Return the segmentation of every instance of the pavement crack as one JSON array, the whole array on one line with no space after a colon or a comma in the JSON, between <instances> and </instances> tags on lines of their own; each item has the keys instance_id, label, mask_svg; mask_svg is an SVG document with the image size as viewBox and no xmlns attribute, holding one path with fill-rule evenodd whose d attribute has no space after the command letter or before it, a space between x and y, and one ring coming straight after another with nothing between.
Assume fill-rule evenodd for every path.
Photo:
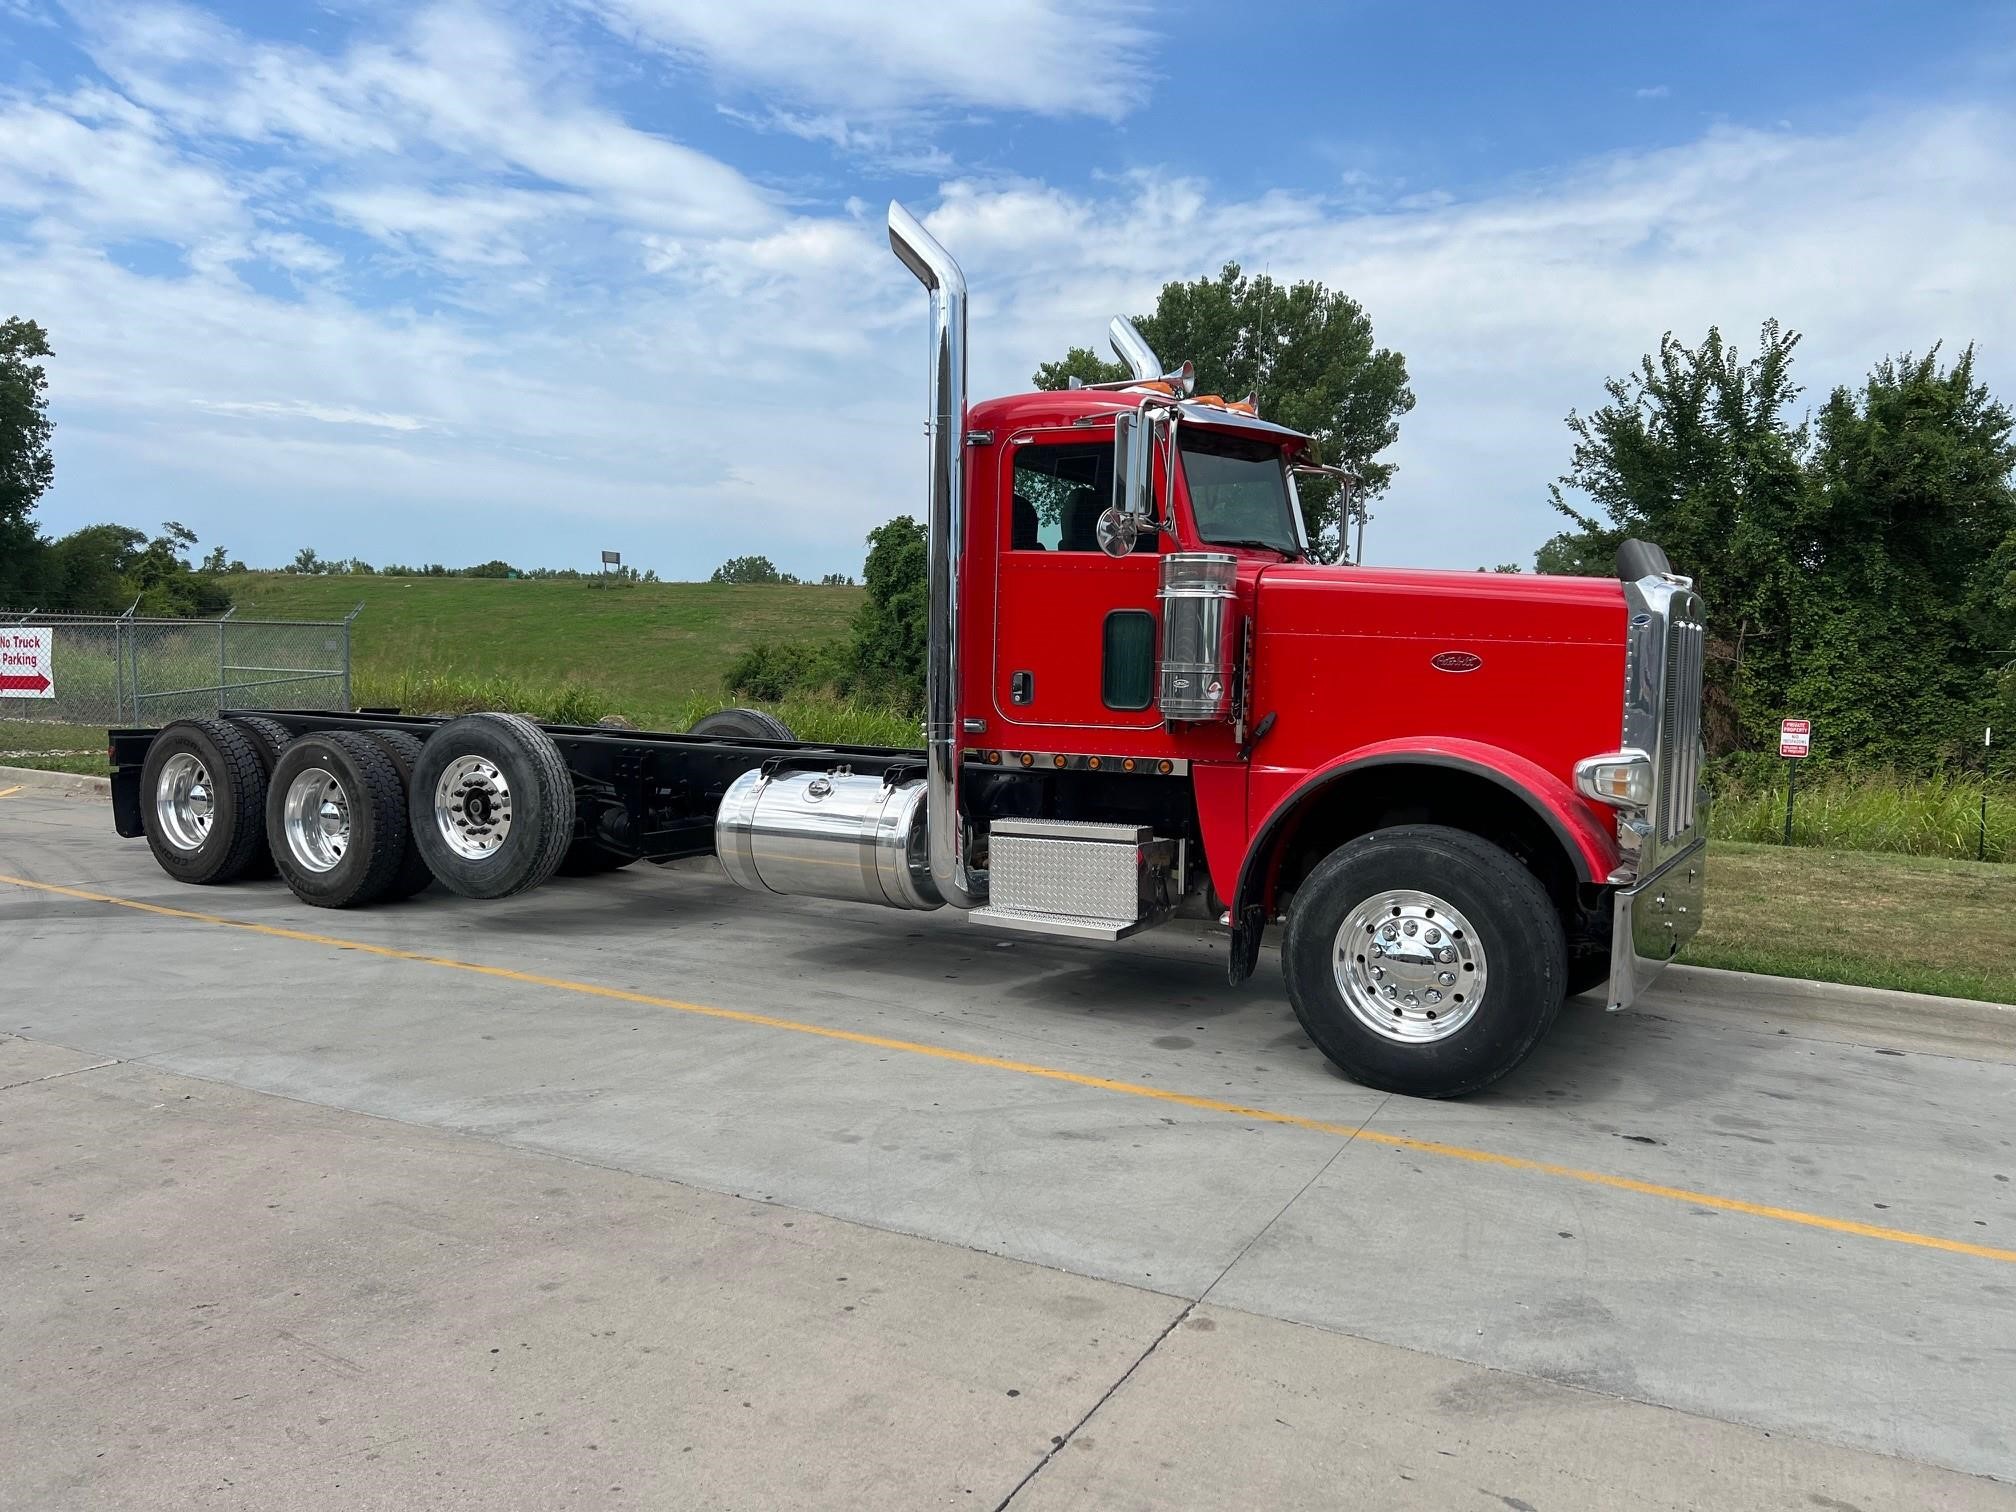
<instances>
[{"instance_id":1,"label":"pavement crack","mask_svg":"<svg viewBox=\"0 0 2016 1512\"><path fill-rule=\"evenodd\" d=\"M1130 1379L1170 1335L1189 1318L1199 1303L1193 1300L1187 1303L1127 1368L1074 1424L1060 1437L1053 1439L1051 1446L997 1505L993 1512L1005 1512L1020 1494L1074 1438L1077 1434Z\"/></svg>"},{"instance_id":2,"label":"pavement crack","mask_svg":"<svg viewBox=\"0 0 2016 1512\"><path fill-rule=\"evenodd\" d=\"M125 1063L122 1059L114 1058L37 1077L29 1078L19 1081L0 1084L0 1092L37 1084Z\"/></svg>"}]
</instances>

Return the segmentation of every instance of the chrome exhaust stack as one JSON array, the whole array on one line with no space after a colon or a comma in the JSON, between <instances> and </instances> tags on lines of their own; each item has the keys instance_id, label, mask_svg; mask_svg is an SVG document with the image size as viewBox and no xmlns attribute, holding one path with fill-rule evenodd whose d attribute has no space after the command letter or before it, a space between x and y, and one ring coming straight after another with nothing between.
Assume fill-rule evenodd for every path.
<instances>
[{"instance_id":1,"label":"chrome exhaust stack","mask_svg":"<svg viewBox=\"0 0 2016 1512\"><path fill-rule=\"evenodd\" d=\"M1109 342L1116 355L1130 370L1134 381L1151 381L1165 377L1160 361L1133 323L1125 317L1115 315L1109 323Z\"/></svg>"},{"instance_id":2,"label":"chrome exhaust stack","mask_svg":"<svg viewBox=\"0 0 2016 1512\"><path fill-rule=\"evenodd\" d=\"M892 251L930 292L931 407L927 421L929 447L927 525L929 605L926 681L927 842L931 881L946 904L974 910L986 901L985 882L969 874L959 792L963 745L959 708L960 576L964 553L964 455L967 402L966 283L957 262L911 213L892 200L887 214Z\"/></svg>"}]
</instances>

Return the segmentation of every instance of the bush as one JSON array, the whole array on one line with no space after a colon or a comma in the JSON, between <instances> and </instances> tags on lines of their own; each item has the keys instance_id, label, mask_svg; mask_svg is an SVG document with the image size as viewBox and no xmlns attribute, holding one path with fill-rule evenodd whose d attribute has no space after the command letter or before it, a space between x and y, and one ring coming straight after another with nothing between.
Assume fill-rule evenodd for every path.
<instances>
[{"instance_id":1,"label":"bush","mask_svg":"<svg viewBox=\"0 0 2016 1512\"><path fill-rule=\"evenodd\" d=\"M817 694L832 696L845 690L850 680L852 658L847 648L831 644L765 643L756 645L736 658L724 674L723 685L731 696L772 702L796 695Z\"/></svg>"}]
</instances>

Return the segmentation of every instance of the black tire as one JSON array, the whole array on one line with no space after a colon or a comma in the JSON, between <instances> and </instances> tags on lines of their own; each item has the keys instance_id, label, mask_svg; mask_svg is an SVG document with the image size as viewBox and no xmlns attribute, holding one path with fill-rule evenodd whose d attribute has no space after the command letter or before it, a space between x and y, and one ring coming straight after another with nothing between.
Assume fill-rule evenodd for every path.
<instances>
[{"instance_id":1,"label":"black tire","mask_svg":"<svg viewBox=\"0 0 2016 1512\"><path fill-rule=\"evenodd\" d=\"M299 900L317 907L342 908L364 906L384 898L400 871L408 826L405 794L396 763L383 746L369 736L352 730L306 734L288 743L275 767L265 807L268 844L283 880ZM319 867L289 840L289 810L297 803L295 784L318 769L335 782L348 825L342 850L328 865Z\"/></svg>"},{"instance_id":2,"label":"black tire","mask_svg":"<svg viewBox=\"0 0 2016 1512\"><path fill-rule=\"evenodd\" d=\"M246 734L222 719L177 720L162 729L149 746L140 781L144 831L150 848L162 870L177 881L202 885L230 883L255 872L265 851L264 820L268 775L260 755ZM165 822L161 812L164 774L172 785L186 779L207 794L207 811L199 820L185 803L178 811L185 816Z\"/></svg>"},{"instance_id":3,"label":"black tire","mask_svg":"<svg viewBox=\"0 0 2016 1512\"><path fill-rule=\"evenodd\" d=\"M265 754L268 773L293 737L292 732L280 722L264 716L245 715L232 717L229 722L243 730Z\"/></svg>"},{"instance_id":4,"label":"black tire","mask_svg":"<svg viewBox=\"0 0 2016 1512\"><path fill-rule=\"evenodd\" d=\"M1292 899L1282 958L1288 994L1299 1022L1321 1050L1352 1079L1374 1088L1414 1096L1448 1098L1475 1092L1500 1078L1523 1061L1558 1014L1566 987L1566 951L1561 921L1544 886L1508 852L1467 832L1436 825L1406 825L1376 831L1340 847L1311 873ZM1333 964L1341 930L1355 912L1385 904L1380 894L1404 890L1446 901L1475 933L1463 950L1484 964L1486 985L1458 1027L1441 1038L1407 1042L1369 1026L1348 1002ZM1415 1011L1416 1025L1425 1032L1432 1011ZM1458 1016L1457 998L1440 1011ZM1452 972L1479 969L1452 963ZM1453 945L1465 932L1450 932Z\"/></svg>"},{"instance_id":5,"label":"black tire","mask_svg":"<svg viewBox=\"0 0 2016 1512\"><path fill-rule=\"evenodd\" d=\"M415 818L413 830L430 869L446 888L463 896L486 899L508 897L543 884L554 874L575 838L576 808L572 777L555 744L537 725L515 714L483 713L462 716L441 727L427 740L408 787ZM436 799L445 773L464 758L478 759L497 771L509 793L508 823L493 848L480 855L465 855L449 843L447 827L462 835L461 821L472 798L481 800L479 841L498 834L484 784Z\"/></svg>"},{"instance_id":6,"label":"black tire","mask_svg":"<svg viewBox=\"0 0 2016 1512\"><path fill-rule=\"evenodd\" d=\"M269 780L280 753L292 737L291 732L276 721L259 716L233 716L226 721L246 734ZM261 843L257 853L242 875L245 880L261 880L277 875L277 867L264 840L263 799L262 798Z\"/></svg>"},{"instance_id":7,"label":"black tire","mask_svg":"<svg viewBox=\"0 0 2016 1512\"><path fill-rule=\"evenodd\" d=\"M411 801L409 796L407 830L400 869L385 896L387 900L402 900L416 895L434 884L435 878L419 848L414 831ZM413 771L423 750L423 741L404 730L375 730L368 733L393 759L403 791L409 788Z\"/></svg>"},{"instance_id":8,"label":"black tire","mask_svg":"<svg viewBox=\"0 0 2016 1512\"><path fill-rule=\"evenodd\" d=\"M743 707L735 707L715 711L703 717L692 726L690 734L740 737L760 740L795 741L796 737L783 722L765 711Z\"/></svg>"}]
</instances>

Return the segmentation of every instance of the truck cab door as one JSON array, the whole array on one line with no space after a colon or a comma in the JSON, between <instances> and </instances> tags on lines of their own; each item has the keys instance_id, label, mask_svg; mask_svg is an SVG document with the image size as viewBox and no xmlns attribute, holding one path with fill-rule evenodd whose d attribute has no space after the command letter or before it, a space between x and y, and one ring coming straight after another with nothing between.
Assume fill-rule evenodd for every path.
<instances>
[{"instance_id":1,"label":"truck cab door","mask_svg":"<svg viewBox=\"0 0 2016 1512\"><path fill-rule=\"evenodd\" d=\"M1103 730L1147 730L1163 724L1155 704L1159 531L1143 530L1131 555L1115 559L1099 549L1095 523L1113 501L1113 440L1111 431L1069 427L1018 432L1001 451L997 497L1007 503L998 522L996 620L993 639L992 712L1031 749L1076 751Z\"/></svg>"}]
</instances>

